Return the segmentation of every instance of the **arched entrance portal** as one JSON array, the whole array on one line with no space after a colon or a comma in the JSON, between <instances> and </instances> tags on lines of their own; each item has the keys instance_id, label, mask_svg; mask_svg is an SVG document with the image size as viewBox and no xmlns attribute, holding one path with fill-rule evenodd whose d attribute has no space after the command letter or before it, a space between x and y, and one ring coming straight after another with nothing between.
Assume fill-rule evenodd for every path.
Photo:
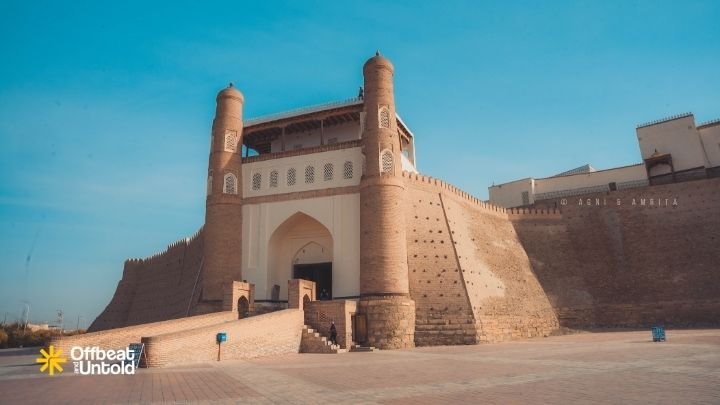
<instances>
[{"instance_id":1,"label":"arched entrance portal","mask_svg":"<svg viewBox=\"0 0 720 405\"><path fill-rule=\"evenodd\" d=\"M268 247L268 285L281 285L280 298L287 299L287 280L294 278L304 279L316 282L318 299L328 299L332 298L333 282L332 271L333 249L333 241L332 236L326 227L309 215L299 212L291 216L274 231L270 239Z\"/></svg>"},{"instance_id":2,"label":"arched entrance portal","mask_svg":"<svg viewBox=\"0 0 720 405\"><path fill-rule=\"evenodd\" d=\"M245 296L241 296L238 301L238 319L240 319L247 318L249 313L249 303L246 297Z\"/></svg>"},{"instance_id":3,"label":"arched entrance portal","mask_svg":"<svg viewBox=\"0 0 720 405\"><path fill-rule=\"evenodd\" d=\"M317 299L322 300L328 300L332 298L332 258L325 257L325 247L315 242L310 242L298 250L292 260L293 266L293 278L314 281L316 285Z\"/></svg>"}]
</instances>

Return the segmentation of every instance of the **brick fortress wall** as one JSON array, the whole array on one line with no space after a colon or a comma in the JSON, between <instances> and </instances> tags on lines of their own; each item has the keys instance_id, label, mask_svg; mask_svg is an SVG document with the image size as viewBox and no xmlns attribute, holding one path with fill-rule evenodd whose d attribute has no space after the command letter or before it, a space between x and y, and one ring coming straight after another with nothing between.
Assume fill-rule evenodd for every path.
<instances>
[{"instance_id":1,"label":"brick fortress wall","mask_svg":"<svg viewBox=\"0 0 720 405\"><path fill-rule=\"evenodd\" d=\"M597 195L567 198L567 205L561 205L559 200L544 203L551 207L556 206L563 212L526 213L508 213L521 242L529 257L534 271L558 314L562 325L570 327L644 327L659 323L671 326L693 326L716 325L720 323L720 199L720 179L710 179L612 192ZM677 198L677 207L672 206L673 198ZM645 206L640 206L641 198L645 199ZM584 205L577 203L581 197ZM631 205L634 197L637 205Z\"/></svg>"},{"instance_id":2,"label":"brick fortress wall","mask_svg":"<svg viewBox=\"0 0 720 405\"><path fill-rule=\"evenodd\" d=\"M299 353L303 322L303 311L299 309L286 309L270 313L232 321L146 337L141 340L146 346L148 367L159 367L193 363L217 361L218 347L215 335L220 332L226 332L228 342L222 343L221 360L245 359L282 354Z\"/></svg>"},{"instance_id":3,"label":"brick fortress wall","mask_svg":"<svg viewBox=\"0 0 720 405\"><path fill-rule=\"evenodd\" d=\"M202 261L204 237L202 229L192 236L169 245L167 250L145 259L130 259L125 262L123 274L113 297L105 309L96 319L89 328L90 332L122 327L183 317L209 311L198 306L203 279L200 269Z\"/></svg>"},{"instance_id":4,"label":"brick fortress wall","mask_svg":"<svg viewBox=\"0 0 720 405\"><path fill-rule=\"evenodd\" d=\"M404 172L403 176L407 187L406 216L410 293L416 304L416 320L415 341L417 345L470 344L481 342L493 342L517 338L547 335L559 325L547 298L530 268L529 261L503 209L482 202L454 187L439 180Z\"/></svg>"},{"instance_id":5,"label":"brick fortress wall","mask_svg":"<svg viewBox=\"0 0 720 405\"><path fill-rule=\"evenodd\" d=\"M219 324L237 319L237 313L225 311L210 314L200 315L179 319L148 323L144 324L71 336L53 337L52 344L68 353L73 346L88 347L96 346L105 350L117 350L126 348L132 343L140 343L142 337L170 333L203 326Z\"/></svg>"}]
</instances>

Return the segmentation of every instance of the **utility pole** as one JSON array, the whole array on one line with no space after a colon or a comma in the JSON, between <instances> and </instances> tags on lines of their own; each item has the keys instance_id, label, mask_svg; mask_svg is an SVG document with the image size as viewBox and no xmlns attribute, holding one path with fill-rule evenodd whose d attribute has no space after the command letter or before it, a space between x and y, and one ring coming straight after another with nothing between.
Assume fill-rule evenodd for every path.
<instances>
[{"instance_id":1,"label":"utility pole","mask_svg":"<svg viewBox=\"0 0 720 405\"><path fill-rule=\"evenodd\" d=\"M78 315L76 328L76 332L80 331L79 330L81 316L79 315Z\"/></svg>"},{"instance_id":2,"label":"utility pole","mask_svg":"<svg viewBox=\"0 0 720 405\"><path fill-rule=\"evenodd\" d=\"M62 310L60 309L57 310L58 318L58 322L61 335L63 332L64 320L63 315L64 315Z\"/></svg>"}]
</instances>

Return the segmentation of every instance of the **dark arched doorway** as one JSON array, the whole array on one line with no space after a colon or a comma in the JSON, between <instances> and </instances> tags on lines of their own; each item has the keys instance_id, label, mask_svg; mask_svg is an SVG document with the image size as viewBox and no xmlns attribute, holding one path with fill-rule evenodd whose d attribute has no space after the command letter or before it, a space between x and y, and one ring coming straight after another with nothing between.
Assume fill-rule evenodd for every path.
<instances>
[{"instance_id":1,"label":"dark arched doorway","mask_svg":"<svg viewBox=\"0 0 720 405\"><path fill-rule=\"evenodd\" d=\"M328 300L332 299L332 262L327 263L297 264L293 265L293 278L298 279L302 279L316 282L317 300Z\"/></svg>"},{"instance_id":2,"label":"dark arched doorway","mask_svg":"<svg viewBox=\"0 0 720 405\"><path fill-rule=\"evenodd\" d=\"M249 303L246 297L244 296L243 296L239 298L238 303L238 319L242 319L248 317L249 309Z\"/></svg>"},{"instance_id":3,"label":"dark arched doorway","mask_svg":"<svg viewBox=\"0 0 720 405\"><path fill-rule=\"evenodd\" d=\"M313 217L301 212L297 212L289 217L274 230L267 246L268 258L268 276L267 285L284 285L288 279L305 279L316 283L317 299L331 299L333 292L332 272L333 252L333 238L327 227ZM282 289L279 295L280 300L285 299L287 292Z\"/></svg>"}]
</instances>

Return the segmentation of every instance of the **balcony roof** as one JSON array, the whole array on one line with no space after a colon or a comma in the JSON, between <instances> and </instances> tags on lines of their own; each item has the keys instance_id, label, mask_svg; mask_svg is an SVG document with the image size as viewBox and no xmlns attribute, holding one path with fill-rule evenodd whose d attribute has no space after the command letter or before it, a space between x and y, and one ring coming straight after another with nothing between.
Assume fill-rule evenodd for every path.
<instances>
[{"instance_id":1,"label":"balcony roof","mask_svg":"<svg viewBox=\"0 0 720 405\"><path fill-rule=\"evenodd\" d=\"M360 114L364 108L363 98L352 98L346 100L327 103L249 119L244 121L243 134L243 144L261 154L269 153L271 142L282 137L283 131L287 134L321 129L321 121L323 127L327 127L360 121ZM414 135L396 113L396 119L399 135L410 142Z\"/></svg>"}]
</instances>

